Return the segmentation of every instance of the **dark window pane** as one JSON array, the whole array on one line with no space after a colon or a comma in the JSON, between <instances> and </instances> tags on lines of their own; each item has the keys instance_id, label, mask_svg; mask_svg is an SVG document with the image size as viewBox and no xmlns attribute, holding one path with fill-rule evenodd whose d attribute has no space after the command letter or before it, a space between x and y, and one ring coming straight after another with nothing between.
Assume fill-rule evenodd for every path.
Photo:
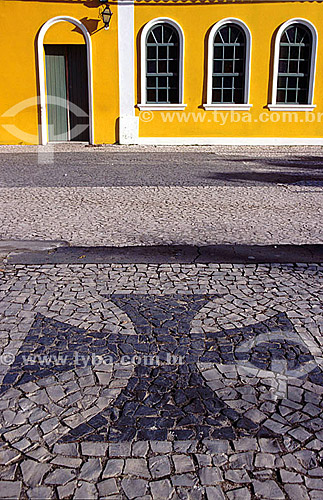
<instances>
[{"instance_id":1,"label":"dark window pane","mask_svg":"<svg viewBox=\"0 0 323 500\"><path fill-rule=\"evenodd\" d=\"M177 34L174 29L169 26L164 26L164 32L163 43L167 43L171 42L176 43L177 41Z\"/></svg>"},{"instance_id":2,"label":"dark window pane","mask_svg":"<svg viewBox=\"0 0 323 500\"><path fill-rule=\"evenodd\" d=\"M159 46L158 49L158 59L167 59L167 47L165 46Z\"/></svg>"},{"instance_id":3,"label":"dark window pane","mask_svg":"<svg viewBox=\"0 0 323 500\"><path fill-rule=\"evenodd\" d=\"M221 46L214 46L214 59L221 59L223 58L223 54L224 48Z\"/></svg>"},{"instance_id":4,"label":"dark window pane","mask_svg":"<svg viewBox=\"0 0 323 500\"><path fill-rule=\"evenodd\" d=\"M294 61L293 60L289 61L289 67L288 72L291 73L298 73L298 61Z\"/></svg>"},{"instance_id":5,"label":"dark window pane","mask_svg":"<svg viewBox=\"0 0 323 500\"><path fill-rule=\"evenodd\" d=\"M233 61L227 61L227 59L224 63L224 73L232 73L233 71Z\"/></svg>"},{"instance_id":6,"label":"dark window pane","mask_svg":"<svg viewBox=\"0 0 323 500\"><path fill-rule=\"evenodd\" d=\"M227 59L233 59L234 55L234 50L233 46L225 46L224 49L224 58Z\"/></svg>"},{"instance_id":7,"label":"dark window pane","mask_svg":"<svg viewBox=\"0 0 323 500\"><path fill-rule=\"evenodd\" d=\"M147 61L147 72L150 73L156 73L156 62L154 61Z\"/></svg>"},{"instance_id":8,"label":"dark window pane","mask_svg":"<svg viewBox=\"0 0 323 500\"><path fill-rule=\"evenodd\" d=\"M235 103L240 104L244 102L244 98L243 91L242 89L235 89L234 94L234 101Z\"/></svg>"},{"instance_id":9,"label":"dark window pane","mask_svg":"<svg viewBox=\"0 0 323 500\"><path fill-rule=\"evenodd\" d=\"M147 37L147 43L155 43L155 41L156 41L154 36L152 32L150 32Z\"/></svg>"},{"instance_id":10,"label":"dark window pane","mask_svg":"<svg viewBox=\"0 0 323 500\"><path fill-rule=\"evenodd\" d=\"M280 58L283 59L288 59L289 57L289 47L284 45L280 47Z\"/></svg>"},{"instance_id":11,"label":"dark window pane","mask_svg":"<svg viewBox=\"0 0 323 500\"><path fill-rule=\"evenodd\" d=\"M285 91L283 90L278 90L277 93L277 102L280 103L285 103Z\"/></svg>"},{"instance_id":12,"label":"dark window pane","mask_svg":"<svg viewBox=\"0 0 323 500\"><path fill-rule=\"evenodd\" d=\"M174 59L178 60L179 55L178 54L178 46L169 46L169 57L170 59Z\"/></svg>"},{"instance_id":13,"label":"dark window pane","mask_svg":"<svg viewBox=\"0 0 323 500\"><path fill-rule=\"evenodd\" d=\"M221 101L221 90L213 90L212 93L212 102L215 103L220 103Z\"/></svg>"},{"instance_id":14,"label":"dark window pane","mask_svg":"<svg viewBox=\"0 0 323 500\"><path fill-rule=\"evenodd\" d=\"M298 28L297 30L296 43L310 44L311 42L311 36L310 32L299 27Z\"/></svg>"},{"instance_id":15,"label":"dark window pane","mask_svg":"<svg viewBox=\"0 0 323 500\"><path fill-rule=\"evenodd\" d=\"M286 30L282 35L281 39L281 43L289 43L289 38L288 40Z\"/></svg>"},{"instance_id":16,"label":"dark window pane","mask_svg":"<svg viewBox=\"0 0 323 500\"><path fill-rule=\"evenodd\" d=\"M287 102L290 103L296 103L296 91L294 90L288 90L287 93Z\"/></svg>"},{"instance_id":17,"label":"dark window pane","mask_svg":"<svg viewBox=\"0 0 323 500\"><path fill-rule=\"evenodd\" d=\"M281 73L287 73L288 69L288 61L284 60L280 60L279 63L279 70L277 70Z\"/></svg>"},{"instance_id":18,"label":"dark window pane","mask_svg":"<svg viewBox=\"0 0 323 500\"><path fill-rule=\"evenodd\" d=\"M152 46L148 46L147 49L147 58L150 59L156 59L156 47Z\"/></svg>"},{"instance_id":19,"label":"dark window pane","mask_svg":"<svg viewBox=\"0 0 323 500\"><path fill-rule=\"evenodd\" d=\"M288 77L288 88L292 89L296 89L297 88L298 78L296 77Z\"/></svg>"},{"instance_id":20,"label":"dark window pane","mask_svg":"<svg viewBox=\"0 0 323 500\"><path fill-rule=\"evenodd\" d=\"M169 99L170 103L178 103L179 101L179 94L178 89L170 89L169 92Z\"/></svg>"},{"instance_id":21,"label":"dark window pane","mask_svg":"<svg viewBox=\"0 0 323 500\"><path fill-rule=\"evenodd\" d=\"M165 60L159 60L158 63L158 73L166 73L167 71L167 61Z\"/></svg>"},{"instance_id":22,"label":"dark window pane","mask_svg":"<svg viewBox=\"0 0 323 500\"><path fill-rule=\"evenodd\" d=\"M147 89L147 102L153 103L156 102L156 92L155 90Z\"/></svg>"},{"instance_id":23,"label":"dark window pane","mask_svg":"<svg viewBox=\"0 0 323 500\"><path fill-rule=\"evenodd\" d=\"M158 102L167 102L167 90L163 89L159 89L158 92Z\"/></svg>"},{"instance_id":24,"label":"dark window pane","mask_svg":"<svg viewBox=\"0 0 323 500\"><path fill-rule=\"evenodd\" d=\"M156 77L154 77L148 76L147 79L147 88L149 87L151 88L155 88L156 86Z\"/></svg>"},{"instance_id":25,"label":"dark window pane","mask_svg":"<svg viewBox=\"0 0 323 500\"><path fill-rule=\"evenodd\" d=\"M308 61L300 61L299 68L300 75L301 74L306 74L308 71Z\"/></svg>"},{"instance_id":26,"label":"dark window pane","mask_svg":"<svg viewBox=\"0 0 323 500\"><path fill-rule=\"evenodd\" d=\"M245 55L245 47L240 45L235 47L235 58L238 59L244 59Z\"/></svg>"},{"instance_id":27,"label":"dark window pane","mask_svg":"<svg viewBox=\"0 0 323 500\"><path fill-rule=\"evenodd\" d=\"M174 74L177 75L179 70L179 64L178 60L172 60L174 61L169 61L168 66L168 70L170 74Z\"/></svg>"},{"instance_id":28,"label":"dark window pane","mask_svg":"<svg viewBox=\"0 0 323 500\"><path fill-rule=\"evenodd\" d=\"M242 60L235 60L234 65L234 72L237 73L243 73L244 71L244 61Z\"/></svg>"},{"instance_id":29,"label":"dark window pane","mask_svg":"<svg viewBox=\"0 0 323 500\"><path fill-rule=\"evenodd\" d=\"M213 88L222 88L222 77L213 77L213 84L212 82Z\"/></svg>"},{"instance_id":30,"label":"dark window pane","mask_svg":"<svg viewBox=\"0 0 323 500\"><path fill-rule=\"evenodd\" d=\"M231 77L224 77L223 80L223 88L230 89L232 88L233 84L233 78Z\"/></svg>"},{"instance_id":31,"label":"dark window pane","mask_svg":"<svg viewBox=\"0 0 323 500\"><path fill-rule=\"evenodd\" d=\"M169 78L168 76L168 87L171 89L177 89L178 91L178 79L179 78L170 76Z\"/></svg>"},{"instance_id":32,"label":"dark window pane","mask_svg":"<svg viewBox=\"0 0 323 500\"><path fill-rule=\"evenodd\" d=\"M308 87L308 77L301 77L299 78L298 79L298 87L301 89L307 89Z\"/></svg>"},{"instance_id":33,"label":"dark window pane","mask_svg":"<svg viewBox=\"0 0 323 500\"><path fill-rule=\"evenodd\" d=\"M241 41L242 36L242 33L240 29L236 27L231 25L230 28L230 37L229 42L234 43L238 43L236 42Z\"/></svg>"},{"instance_id":34,"label":"dark window pane","mask_svg":"<svg viewBox=\"0 0 323 500\"><path fill-rule=\"evenodd\" d=\"M278 88L286 88L286 79L288 79L284 76L279 76L278 79Z\"/></svg>"},{"instance_id":35,"label":"dark window pane","mask_svg":"<svg viewBox=\"0 0 323 500\"><path fill-rule=\"evenodd\" d=\"M162 43L162 26L156 26L158 27L154 27L153 32L154 38L155 36L155 41L159 43Z\"/></svg>"},{"instance_id":36,"label":"dark window pane","mask_svg":"<svg viewBox=\"0 0 323 500\"><path fill-rule=\"evenodd\" d=\"M296 59L296 61L299 57L299 47L297 46L291 46L290 49L290 58L292 59Z\"/></svg>"},{"instance_id":37,"label":"dark window pane","mask_svg":"<svg viewBox=\"0 0 323 500\"><path fill-rule=\"evenodd\" d=\"M159 75L158 80L158 88L165 87L166 89L167 85L167 77L160 77Z\"/></svg>"},{"instance_id":38,"label":"dark window pane","mask_svg":"<svg viewBox=\"0 0 323 500\"><path fill-rule=\"evenodd\" d=\"M234 80L234 87L238 89L242 89L244 86L244 78L241 76L237 77L235 77Z\"/></svg>"},{"instance_id":39,"label":"dark window pane","mask_svg":"<svg viewBox=\"0 0 323 500\"><path fill-rule=\"evenodd\" d=\"M290 43L295 43L296 41L296 31L295 26L293 26L288 29L288 39Z\"/></svg>"},{"instance_id":40,"label":"dark window pane","mask_svg":"<svg viewBox=\"0 0 323 500\"><path fill-rule=\"evenodd\" d=\"M308 102L308 91L306 90L300 90L298 93L298 103L301 104L307 104Z\"/></svg>"},{"instance_id":41,"label":"dark window pane","mask_svg":"<svg viewBox=\"0 0 323 500\"><path fill-rule=\"evenodd\" d=\"M222 61L215 60L214 62L214 66L213 71L215 73L222 73Z\"/></svg>"},{"instance_id":42,"label":"dark window pane","mask_svg":"<svg viewBox=\"0 0 323 500\"><path fill-rule=\"evenodd\" d=\"M232 91L230 90L223 90L223 102L227 102L228 103L232 102Z\"/></svg>"},{"instance_id":43,"label":"dark window pane","mask_svg":"<svg viewBox=\"0 0 323 500\"><path fill-rule=\"evenodd\" d=\"M224 26L220 31L221 31L221 42L228 43L229 41L229 28L228 26Z\"/></svg>"}]
</instances>

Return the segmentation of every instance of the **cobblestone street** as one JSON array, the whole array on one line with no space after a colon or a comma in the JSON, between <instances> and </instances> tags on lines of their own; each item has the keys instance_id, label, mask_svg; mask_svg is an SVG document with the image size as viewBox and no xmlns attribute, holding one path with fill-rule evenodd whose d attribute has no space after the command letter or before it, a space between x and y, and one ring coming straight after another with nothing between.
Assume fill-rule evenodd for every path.
<instances>
[{"instance_id":1,"label":"cobblestone street","mask_svg":"<svg viewBox=\"0 0 323 500\"><path fill-rule=\"evenodd\" d=\"M255 147L177 147L136 147L106 146L89 148L84 145L51 144L45 147L28 147L0 146L0 187L1 239L28 239L63 240L72 245L92 246L97 245L119 246L140 245L203 245L243 243L248 244L306 244L322 242L322 191L322 147L259 148Z\"/></svg>"},{"instance_id":2,"label":"cobblestone street","mask_svg":"<svg viewBox=\"0 0 323 500\"><path fill-rule=\"evenodd\" d=\"M8 266L1 278L1 387L0 392L1 424L0 479L1 498L64 499L209 499L300 499L321 500L323 496L323 361L322 288L322 266L311 264L234 265L230 264L160 265L129 264Z\"/></svg>"}]
</instances>

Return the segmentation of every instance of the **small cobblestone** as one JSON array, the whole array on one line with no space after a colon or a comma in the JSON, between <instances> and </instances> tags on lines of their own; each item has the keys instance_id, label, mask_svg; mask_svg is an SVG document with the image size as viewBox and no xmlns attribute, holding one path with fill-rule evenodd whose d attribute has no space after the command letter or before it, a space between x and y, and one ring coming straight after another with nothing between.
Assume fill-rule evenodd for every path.
<instances>
[{"instance_id":1,"label":"small cobblestone","mask_svg":"<svg viewBox=\"0 0 323 500\"><path fill-rule=\"evenodd\" d=\"M262 482L258 481L254 481L253 483L253 487L255 492L256 497L261 498L265 498L273 500L282 500L286 497L282 491L276 483L275 481L270 480Z\"/></svg>"}]
</instances>

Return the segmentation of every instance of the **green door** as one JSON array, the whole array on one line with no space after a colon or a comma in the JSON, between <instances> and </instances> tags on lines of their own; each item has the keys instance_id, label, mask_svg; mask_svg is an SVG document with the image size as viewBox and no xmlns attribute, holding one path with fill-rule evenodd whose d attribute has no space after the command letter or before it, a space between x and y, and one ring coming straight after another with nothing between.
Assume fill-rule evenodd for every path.
<instances>
[{"instance_id":1,"label":"green door","mask_svg":"<svg viewBox=\"0 0 323 500\"><path fill-rule=\"evenodd\" d=\"M47 106L48 116L48 136L50 142L57 141L69 141L69 135L67 97L66 55L64 46L50 45L45 45L46 78L47 90L47 96L48 102Z\"/></svg>"},{"instance_id":2,"label":"green door","mask_svg":"<svg viewBox=\"0 0 323 500\"><path fill-rule=\"evenodd\" d=\"M48 131L49 141L89 141L89 120L87 58L85 45L45 45L46 77L47 87Z\"/></svg>"}]
</instances>

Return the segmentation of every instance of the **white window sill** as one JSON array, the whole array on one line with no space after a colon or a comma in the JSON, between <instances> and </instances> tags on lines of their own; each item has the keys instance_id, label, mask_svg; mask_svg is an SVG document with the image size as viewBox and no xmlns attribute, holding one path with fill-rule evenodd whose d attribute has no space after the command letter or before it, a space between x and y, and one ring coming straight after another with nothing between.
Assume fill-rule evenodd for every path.
<instances>
[{"instance_id":1,"label":"white window sill","mask_svg":"<svg viewBox=\"0 0 323 500\"><path fill-rule=\"evenodd\" d=\"M149 110L153 111L162 110L183 110L186 108L187 104L155 104L151 103L153 104L138 104L137 107L141 110Z\"/></svg>"},{"instance_id":2,"label":"white window sill","mask_svg":"<svg viewBox=\"0 0 323 500\"><path fill-rule=\"evenodd\" d=\"M212 104L203 104L203 108L206 110L245 110L247 111L251 109L252 105L253 104L246 103L248 104L225 104L216 103Z\"/></svg>"},{"instance_id":3,"label":"white window sill","mask_svg":"<svg viewBox=\"0 0 323 500\"><path fill-rule=\"evenodd\" d=\"M301 105L281 104L269 104L267 108L271 111L295 111L293 112L302 111L313 111L316 107L316 105Z\"/></svg>"}]
</instances>

